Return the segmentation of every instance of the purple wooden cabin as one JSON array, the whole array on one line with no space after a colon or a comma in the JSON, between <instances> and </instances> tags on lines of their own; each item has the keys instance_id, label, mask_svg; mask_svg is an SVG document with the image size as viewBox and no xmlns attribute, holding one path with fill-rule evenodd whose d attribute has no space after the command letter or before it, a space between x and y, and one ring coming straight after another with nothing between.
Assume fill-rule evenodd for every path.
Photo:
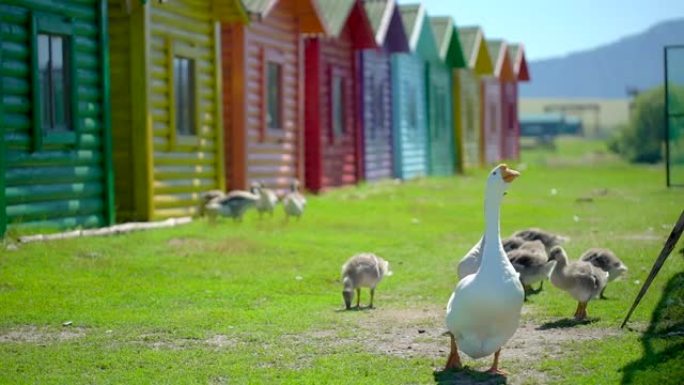
<instances>
[{"instance_id":1,"label":"purple wooden cabin","mask_svg":"<svg viewBox=\"0 0 684 385\"><path fill-rule=\"evenodd\" d=\"M368 49L361 52L362 71L362 131L360 135L358 156L359 168L362 178L369 181L389 178L393 175L392 152L392 114L390 64L390 55L395 52L408 52L409 46L397 4L394 0L368 0L363 3L372 26L378 49Z\"/></svg>"}]
</instances>

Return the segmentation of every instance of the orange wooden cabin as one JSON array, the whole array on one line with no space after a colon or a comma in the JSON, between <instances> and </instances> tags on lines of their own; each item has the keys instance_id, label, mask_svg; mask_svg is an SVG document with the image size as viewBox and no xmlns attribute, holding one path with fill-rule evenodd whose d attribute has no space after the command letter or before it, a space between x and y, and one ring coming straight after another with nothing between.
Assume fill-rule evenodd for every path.
<instances>
[{"instance_id":1,"label":"orange wooden cabin","mask_svg":"<svg viewBox=\"0 0 684 385\"><path fill-rule=\"evenodd\" d=\"M304 179L303 157L304 151L304 56L303 33L324 33L325 29L315 0L242 0L251 22L247 25L227 24L222 27L223 98L225 137L226 181L229 189L244 189L254 181L260 181L268 188L285 189L293 178Z\"/></svg>"}]
</instances>

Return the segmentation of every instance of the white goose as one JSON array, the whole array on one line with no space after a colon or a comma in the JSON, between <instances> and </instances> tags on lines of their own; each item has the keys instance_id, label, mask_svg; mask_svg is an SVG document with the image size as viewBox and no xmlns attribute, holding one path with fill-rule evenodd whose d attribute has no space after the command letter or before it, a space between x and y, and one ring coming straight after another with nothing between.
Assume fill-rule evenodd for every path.
<instances>
[{"instance_id":1,"label":"white goose","mask_svg":"<svg viewBox=\"0 0 684 385\"><path fill-rule=\"evenodd\" d=\"M481 264L477 272L461 279L454 290L447 305L446 323L451 335L451 350L445 369L459 368L461 364L458 349L473 358L479 358L494 354L494 360L489 372L501 374L506 374L497 367L501 348L513 335L518 328L521 309L523 304L524 292L517 273L509 261L502 245L499 226L500 205L505 192L509 184L520 175L517 171L509 169L507 165L503 164L495 167L488 175L485 193L485 232L483 240Z\"/></svg>"}]
</instances>

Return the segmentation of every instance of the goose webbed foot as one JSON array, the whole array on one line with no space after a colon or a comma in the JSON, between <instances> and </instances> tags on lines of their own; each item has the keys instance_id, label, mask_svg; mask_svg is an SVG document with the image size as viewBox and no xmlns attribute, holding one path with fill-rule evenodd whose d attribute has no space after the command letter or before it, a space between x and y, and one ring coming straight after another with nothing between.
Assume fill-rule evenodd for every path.
<instances>
[{"instance_id":1,"label":"goose webbed foot","mask_svg":"<svg viewBox=\"0 0 684 385\"><path fill-rule=\"evenodd\" d=\"M455 340L455 339L452 333L449 334L451 341L451 350L446 363L444 370L461 369L462 365Z\"/></svg>"},{"instance_id":2,"label":"goose webbed foot","mask_svg":"<svg viewBox=\"0 0 684 385\"><path fill-rule=\"evenodd\" d=\"M501 349L497 350L497 351L494 356L494 360L492 365L487 371L487 373L504 376L508 375L506 374L508 373L499 368L499 357L501 350Z\"/></svg>"}]
</instances>

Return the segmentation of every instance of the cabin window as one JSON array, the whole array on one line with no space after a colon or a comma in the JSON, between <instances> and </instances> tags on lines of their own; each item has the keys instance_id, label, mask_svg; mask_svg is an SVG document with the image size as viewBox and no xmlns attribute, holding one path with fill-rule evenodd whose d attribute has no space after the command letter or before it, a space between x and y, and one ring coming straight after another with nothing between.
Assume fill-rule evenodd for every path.
<instances>
[{"instance_id":1,"label":"cabin window","mask_svg":"<svg viewBox=\"0 0 684 385\"><path fill-rule=\"evenodd\" d=\"M385 88L383 83L378 78L372 78L372 93L373 101L371 105L373 117L371 130L371 137L376 138L380 130L384 128L386 120L385 101Z\"/></svg>"},{"instance_id":2,"label":"cabin window","mask_svg":"<svg viewBox=\"0 0 684 385\"><path fill-rule=\"evenodd\" d=\"M279 63L270 61L266 63L266 119L266 127L270 129L275 129L279 130L283 129L282 104L282 78L283 66Z\"/></svg>"},{"instance_id":3,"label":"cabin window","mask_svg":"<svg viewBox=\"0 0 684 385\"><path fill-rule=\"evenodd\" d=\"M407 82L406 84L407 104L405 110L406 111L405 120L410 131L417 131L418 127L418 114L417 105L419 102L415 85L411 83Z\"/></svg>"},{"instance_id":4,"label":"cabin window","mask_svg":"<svg viewBox=\"0 0 684 385\"><path fill-rule=\"evenodd\" d=\"M489 123L490 133L495 134L496 134L497 130L497 109L495 105L490 103L488 113L489 111Z\"/></svg>"},{"instance_id":5,"label":"cabin window","mask_svg":"<svg viewBox=\"0 0 684 385\"><path fill-rule=\"evenodd\" d=\"M441 87L436 87L434 94L434 102L435 124L435 129L433 137L436 139L440 138L443 130L447 129L446 124L447 120L446 113L447 115L446 100L446 94L445 90Z\"/></svg>"},{"instance_id":6,"label":"cabin window","mask_svg":"<svg viewBox=\"0 0 684 385\"><path fill-rule=\"evenodd\" d=\"M191 136L196 135L197 131L196 122L196 116L195 73L195 60L186 57L174 56L173 61L173 85L175 100L174 99L175 115L175 128L177 136Z\"/></svg>"},{"instance_id":7,"label":"cabin window","mask_svg":"<svg viewBox=\"0 0 684 385\"><path fill-rule=\"evenodd\" d=\"M344 78L337 74L332 75L331 96L332 101L331 111L331 115L333 139L345 134L345 127L346 123L345 114L345 105Z\"/></svg>"},{"instance_id":8,"label":"cabin window","mask_svg":"<svg viewBox=\"0 0 684 385\"><path fill-rule=\"evenodd\" d=\"M44 143L59 144L75 144L76 140L77 123L75 71L75 61L73 55L73 26L70 20L57 16L45 14L33 14L31 18L31 52L33 115L33 141L35 151L40 149Z\"/></svg>"},{"instance_id":9,"label":"cabin window","mask_svg":"<svg viewBox=\"0 0 684 385\"><path fill-rule=\"evenodd\" d=\"M68 42L65 36L40 33L38 37L38 67L40 82L40 103L42 126L45 133L65 131L72 131L69 92L70 77L68 72L69 60L67 53L67 46Z\"/></svg>"}]
</instances>

